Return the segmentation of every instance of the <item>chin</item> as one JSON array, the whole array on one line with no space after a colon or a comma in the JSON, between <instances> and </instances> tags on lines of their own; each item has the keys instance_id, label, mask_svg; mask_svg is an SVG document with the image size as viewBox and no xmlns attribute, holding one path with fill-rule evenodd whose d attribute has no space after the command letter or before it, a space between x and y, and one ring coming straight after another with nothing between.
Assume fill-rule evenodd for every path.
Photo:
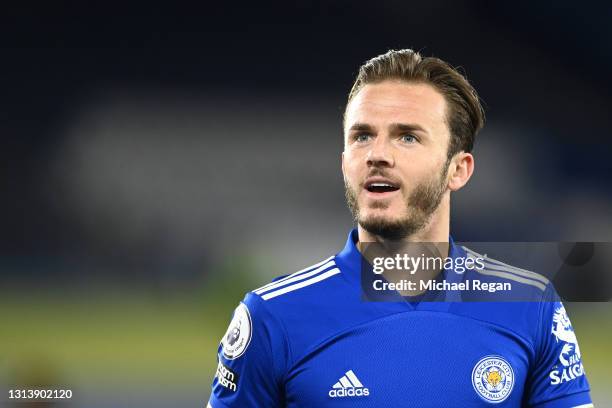
<instances>
[{"instance_id":1,"label":"chin","mask_svg":"<svg viewBox=\"0 0 612 408\"><path fill-rule=\"evenodd\" d=\"M385 212L368 212L364 217L360 217L360 223L365 224L393 225L397 224L397 223L401 222L401 218L400 218L395 215L393 215L389 212L383 211Z\"/></svg>"}]
</instances>

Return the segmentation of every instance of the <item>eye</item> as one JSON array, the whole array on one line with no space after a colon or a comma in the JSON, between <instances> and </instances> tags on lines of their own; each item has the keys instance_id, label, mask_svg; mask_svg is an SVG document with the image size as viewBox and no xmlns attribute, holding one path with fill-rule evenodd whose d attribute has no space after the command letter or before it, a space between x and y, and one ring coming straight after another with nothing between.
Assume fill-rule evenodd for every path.
<instances>
[{"instance_id":1,"label":"eye","mask_svg":"<svg viewBox=\"0 0 612 408\"><path fill-rule=\"evenodd\" d=\"M404 142L407 143L413 143L418 141L415 136L414 136L410 134L404 134L406 135L402 135L400 139Z\"/></svg>"},{"instance_id":2,"label":"eye","mask_svg":"<svg viewBox=\"0 0 612 408\"><path fill-rule=\"evenodd\" d=\"M370 134L366 133L359 133L354 136L354 141L359 142L363 142L367 141L371 137Z\"/></svg>"}]
</instances>

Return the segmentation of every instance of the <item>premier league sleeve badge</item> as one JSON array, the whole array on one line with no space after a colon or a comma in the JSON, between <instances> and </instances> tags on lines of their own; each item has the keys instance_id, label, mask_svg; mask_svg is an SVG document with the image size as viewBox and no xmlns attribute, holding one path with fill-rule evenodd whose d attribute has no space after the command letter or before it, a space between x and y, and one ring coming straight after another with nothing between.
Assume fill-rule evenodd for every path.
<instances>
[{"instance_id":1,"label":"premier league sleeve badge","mask_svg":"<svg viewBox=\"0 0 612 408\"><path fill-rule=\"evenodd\" d=\"M252 323L250 314L248 308L244 303L240 303L238 307L235 309L233 317L226 332L221 340L223 355L227 359L232 360L242 356L246 350L251 340L252 332Z\"/></svg>"}]
</instances>

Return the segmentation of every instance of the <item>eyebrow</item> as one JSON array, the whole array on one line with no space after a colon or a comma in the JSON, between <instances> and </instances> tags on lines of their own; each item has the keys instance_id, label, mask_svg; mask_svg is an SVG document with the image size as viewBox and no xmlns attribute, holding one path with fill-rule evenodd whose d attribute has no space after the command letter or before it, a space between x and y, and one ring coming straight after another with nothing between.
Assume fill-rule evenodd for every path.
<instances>
[{"instance_id":1,"label":"eyebrow","mask_svg":"<svg viewBox=\"0 0 612 408\"><path fill-rule=\"evenodd\" d=\"M428 132L421 126L417 124L409 123L393 123L389 125L389 129L392 130L406 132L416 131L420 131L427 134ZM359 122L352 125L349 129L351 131L373 131L373 127L366 123L359 123Z\"/></svg>"}]
</instances>

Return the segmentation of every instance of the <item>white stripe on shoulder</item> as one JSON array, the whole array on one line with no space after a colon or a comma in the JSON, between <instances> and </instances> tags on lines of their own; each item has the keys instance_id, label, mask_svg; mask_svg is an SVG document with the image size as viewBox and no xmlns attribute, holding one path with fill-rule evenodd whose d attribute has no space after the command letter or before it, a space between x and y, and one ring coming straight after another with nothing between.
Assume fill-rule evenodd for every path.
<instances>
[{"instance_id":1,"label":"white stripe on shoulder","mask_svg":"<svg viewBox=\"0 0 612 408\"><path fill-rule=\"evenodd\" d=\"M481 269L475 268L474 271L478 273L483 275L499 277L511 280L533 286L538 288L543 291L545 291L546 287L543 283L531 279L520 277L511 273L507 272L498 271L494 271L486 269Z\"/></svg>"},{"instance_id":2,"label":"white stripe on shoulder","mask_svg":"<svg viewBox=\"0 0 612 408\"><path fill-rule=\"evenodd\" d=\"M512 266L500 261L478 253L464 246L462 247L469 254L473 256L482 258L486 264L487 268L499 271L509 272L531 279L539 281L546 285L547 285L551 282L544 276L535 272Z\"/></svg>"},{"instance_id":3,"label":"white stripe on shoulder","mask_svg":"<svg viewBox=\"0 0 612 408\"><path fill-rule=\"evenodd\" d=\"M261 287L254 290L253 292L256 293L263 291L269 287L276 284L287 280L295 276L312 270L326 263L331 260L334 256L328 258L315 264L302 269L276 281L271 282Z\"/></svg>"},{"instance_id":4,"label":"white stripe on shoulder","mask_svg":"<svg viewBox=\"0 0 612 408\"><path fill-rule=\"evenodd\" d=\"M578 406L572 407L575 408L594 408L594 405L591 403L587 403L589 404L585 404Z\"/></svg>"},{"instance_id":5,"label":"white stripe on shoulder","mask_svg":"<svg viewBox=\"0 0 612 408\"><path fill-rule=\"evenodd\" d=\"M337 267L326 272L295 284L288 286L282 288L262 295L262 300L268 300L286 293L291 292L304 287L309 286L316 283L326 279L332 276L340 273L340 271Z\"/></svg>"},{"instance_id":6,"label":"white stripe on shoulder","mask_svg":"<svg viewBox=\"0 0 612 408\"><path fill-rule=\"evenodd\" d=\"M211 404L209 403L211 402L208 402L206 408L212 408Z\"/></svg>"},{"instance_id":7,"label":"white stripe on shoulder","mask_svg":"<svg viewBox=\"0 0 612 408\"><path fill-rule=\"evenodd\" d=\"M521 270L516 270L495 264L485 261L485 268L491 270L495 271L508 272L530 279L538 281L545 285L547 285L551 282L545 277L534 272L535 275L528 274Z\"/></svg>"},{"instance_id":8,"label":"white stripe on shoulder","mask_svg":"<svg viewBox=\"0 0 612 408\"><path fill-rule=\"evenodd\" d=\"M283 286L299 281L309 278L323 271L335 266L335 262L331 259L330 261L309 272L303 273L296 276L290 277L288 279L284 279L280 281L272 282L273 284L261 289L256 290L254 293L261 295L262 293L271 291Z\"/></svg>"}]
</instances>

